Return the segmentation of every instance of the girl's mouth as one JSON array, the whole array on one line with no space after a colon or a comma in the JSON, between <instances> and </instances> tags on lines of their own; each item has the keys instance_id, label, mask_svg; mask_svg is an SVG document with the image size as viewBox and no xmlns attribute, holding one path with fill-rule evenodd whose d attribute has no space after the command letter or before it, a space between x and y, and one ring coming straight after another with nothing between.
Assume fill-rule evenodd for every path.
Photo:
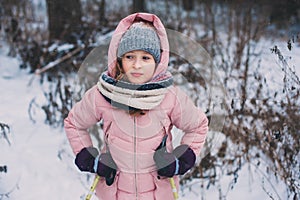
<instances>
[{"instance_id":1,"label":"girl's mouth","mask_svg":"<svg viewBox=\"0 0 300 200\"><path fill-rule=\"evenodd\" d=\"M139 77L143 75L142 73L133 72L130 74L134 77Z\"/></svg>"}]
</instances>

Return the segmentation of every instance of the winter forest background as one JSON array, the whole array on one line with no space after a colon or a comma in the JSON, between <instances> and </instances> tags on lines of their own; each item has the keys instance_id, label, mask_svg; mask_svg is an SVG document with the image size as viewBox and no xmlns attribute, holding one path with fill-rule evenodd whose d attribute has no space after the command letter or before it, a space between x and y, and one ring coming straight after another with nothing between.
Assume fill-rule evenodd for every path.
<instances>
[{"instance_id":1,"label":"winter forest background","mask_svg":"<svg viewBox=\"0 0 300 200\"><path fill-rule=\"evenodd\" d=\"M201 61L192 63L180 54L171 54L170 69L173 73L180 75L176 83L185 89L198 106L202 108L211 119L209 138L196 166L188 173L181 177L180 199L288 199L295 200L300 199L300 78L300 41L299 37L300 25L300 0L263 0L259 1L239 0L224 1L220 0L168 0L164 1L124 0L113 1L99 0L0 0L0 85L0 199L83 199L89 188L93 177L78 171L73 164L74 157L66 139L63 129L63 120L72 106L96 80L101 71L105 69L106 56L102 50L107 48L109 39L119 20L131 13L138 11L150 12L159 16L167 28L183 34L205 49L212 70L208 72L212 77L208 77L200 69ZM101 146L101 122L90 130L96 145ZM197 57L197 50L191 48L190 53ZM214 94L222 96L221 100L214 98ZM101 56L100 60L95 59L96 54ZM82 76L78 76L79 70L83 70Z\"/></svg>"}]
</instances>

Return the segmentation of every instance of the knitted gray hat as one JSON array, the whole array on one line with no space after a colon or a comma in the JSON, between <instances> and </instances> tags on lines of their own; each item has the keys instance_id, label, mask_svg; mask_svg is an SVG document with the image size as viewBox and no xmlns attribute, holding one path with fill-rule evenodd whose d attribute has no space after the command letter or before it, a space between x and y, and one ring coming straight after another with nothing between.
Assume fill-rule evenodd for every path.
<instances>
[{"instance_id":1,"label":"knitted gray hat","mask_svg":"<svg viewBox=\"0 0 300 200\"><path fill-rule=\"evenodd\" d=\"M120 59L125 53L135 50L141 50L145 51L149 53L153 56L156 63L160 62L160 41L158 36L154 28L152 27L147 26L140 22L141 23L136 23L131 26L123 35L118 47L117 55Z\"/></svg>"}]
</instances>

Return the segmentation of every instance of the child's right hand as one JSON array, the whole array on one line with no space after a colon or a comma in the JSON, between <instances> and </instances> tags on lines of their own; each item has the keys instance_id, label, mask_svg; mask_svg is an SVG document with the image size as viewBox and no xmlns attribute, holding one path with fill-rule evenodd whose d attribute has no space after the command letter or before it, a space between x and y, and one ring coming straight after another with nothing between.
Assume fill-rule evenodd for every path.
<instances>
[{"instance_id":1,"label":"child's right hand","mask_svg":"<svg viewBox=\"0 0 300 200\"><path fill-rule=\"evenodd\" d=\"M109 187L114 181L114 179L116 174L117 166L112 157L110 153L104 153L99 156L98 166L96 166L97 170L96 171L99 176L105 177L106 181L106 183Z\"/></svg>"},{"instance_id":2,"label":"child's right hand","mask_svg":"<svg viewBox=\"0 0 300 200\"><path fill-rule=\"evenodd\" d=\"M93 173L97 173L100 177L105 177L107 185L111 185L113 183L115 175L116 175L117 166L111 156L110 153L103 153L98 157L99 154L97 149L93 147L85 147L77 154L75 159L75 163L80 170Z\"/></svg>"}]
</instances>

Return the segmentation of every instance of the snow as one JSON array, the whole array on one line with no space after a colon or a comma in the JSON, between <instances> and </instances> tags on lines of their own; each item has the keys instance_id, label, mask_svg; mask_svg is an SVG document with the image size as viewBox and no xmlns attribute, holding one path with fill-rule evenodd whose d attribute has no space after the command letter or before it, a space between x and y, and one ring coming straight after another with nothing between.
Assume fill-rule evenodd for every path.
<instances>
[{"instance_id":1,"label":"snow","mask_svg":"<svg viewBox=\"0 0 300 200\"><path fill-rule=\"evenodd\" d=\"M74 197L84 195L87 189L78 181L74 181L74 177L78 176L79 173L76 168L72 165L72 161L60 160L58 156L60 150L64 149L71 156L71 150L67 142L66 137L62 129L54 129L44 124L45 117L41 110L36 109L35 116L36 121L35 123L29 119L28 110L29 105L34 97L37 102L43 100L43 94L37 81L33 83L30 87L27 85L32 75L28 75L27 71L19 71L18 59L6 57L5 46L2 46L0 56L1 63L0 67L2 72L0 79L1 86L0 91L1 95L0 104L0 121L10 126L9 138L11 143L11 147L4 139L0 137L0 144L1 148L0 155L0 166L7 165L7 173L0 173L0 194L10 193L8 199L20 199L24 200L35 199L74 199Z\"/></svg>"},{"instance_id":2,"label":"snow","mask_svg":"<svg viewBox=\"0 0 300 200\"><path fill-rule=\"evenodd\" d=\"M58 52L63 51L67 51L73 48L74 48L74 44L65 44L59 45L55 43L53 43L49 48L48 46L48 51L51 52L57 50Z\"/></svg>"},{"instance_id":3,"label":"snow","mask_svg":"<svg viewBox=\"0 0 300 200\"><path fill-rule=\"evenodd\" d=\"M42 110L38 108L45 101L42 87L36 79L29 86L28 84L34 75L30 75L26 70L20 71L18 58L6 57L8 48L6 44L0 44L0 68L2 73L0 75L0 122L10 125L9 139L11 143L11 146L0 135L0 166L6 165L8 169L7 173L0 172L0 199L24 200L41 199L71 200L76 199L82 199L87 194L93 178L84 173L79 172L73 163L74 158L65 134L62 128L52 128L44 123L45 116ZM218 185L212 185L206 190L208 182L195 179L180 189L180 200L201 199L241 199L245 200L262 199L270 199L267 193L271 194L276 199L287 199L286 195L285 186L279 181L268 175L264 174L263 165L257 166L254 164L244 165L239 173L236 184L232 176L227 176L220 171L222 179ZM273 68L270 64L268 69L263 69L267 71L266 77L271 83L282 80L280 68ZM275 55L267 55L266 63L274 63ZM35 100L30 111L36 121L32 121L29 116L29 105ZM294 65L299 62L296 56L292 56ZM299 76L300 73L300 67L295 67ZM225 196L220 196L220 189ZM297 51L299 52L299 48L295 47ZM274 70L269 71L270 67Z\"/></svg>"}]
</instances>

